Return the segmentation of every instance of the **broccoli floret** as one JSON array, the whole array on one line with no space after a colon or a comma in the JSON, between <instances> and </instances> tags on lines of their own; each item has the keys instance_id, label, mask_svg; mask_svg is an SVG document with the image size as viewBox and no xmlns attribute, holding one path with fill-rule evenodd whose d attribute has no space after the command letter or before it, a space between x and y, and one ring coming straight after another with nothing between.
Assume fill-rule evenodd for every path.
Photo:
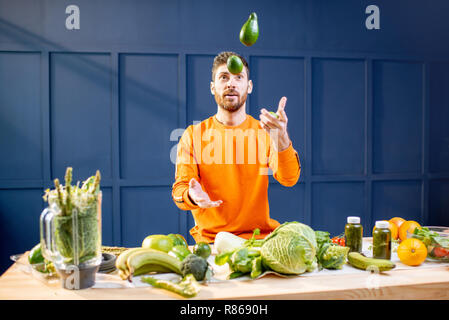
<instances>
[{"instance_id":1,"label":"broccoli floret","mask_svg":"<svg viewBox=\"0 0 449 320\"><path fill-rule=\"evenodd\" d=\"M201 281L209 277L208 270L210 274L209 263L205 259L194 254L189 254L182 262L181 266L181 270L183 277L187 276L189 274L193 275L197 281Z\"/></svg>"}]
</instances>

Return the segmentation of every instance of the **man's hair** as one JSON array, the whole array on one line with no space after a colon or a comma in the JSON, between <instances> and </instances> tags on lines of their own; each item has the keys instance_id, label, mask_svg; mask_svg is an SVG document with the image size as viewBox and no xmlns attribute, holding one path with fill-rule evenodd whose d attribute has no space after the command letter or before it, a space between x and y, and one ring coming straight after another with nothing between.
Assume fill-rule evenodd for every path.
<instances>
[{"instance_id":1,"label":"man's hair","mask_svg":"<svg viewBox=\"0 0 449 320\"><path fill-rule=\"evenodd\" d=\"M240 58L247 71L247 76L249 80L249 66L247 61L240 55L234 52L229 51L225 51L218 54L214 59L212 69L212 81L216 80L215 79L215 73L218 67L224 64L226 65L227 61L230 56L234 55Z\"/></svg>"}]
</instances>

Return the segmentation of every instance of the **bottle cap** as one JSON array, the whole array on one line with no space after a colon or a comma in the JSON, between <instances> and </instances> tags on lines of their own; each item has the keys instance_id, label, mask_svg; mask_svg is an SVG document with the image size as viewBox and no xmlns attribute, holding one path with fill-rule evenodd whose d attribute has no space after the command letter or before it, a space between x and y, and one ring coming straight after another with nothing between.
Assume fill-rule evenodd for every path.
<instances>
[{"instance_id":1,"label":"bottle cap","mask_svg":"<svg viewBox=\"0 0 449 320\"><path fill-rule=\"evenodd\" d=\"M377 228L389 228L389 222L387 221L376 221L375 226Z\"/></svg>"},{"instance_id":2,"label":"bottle cap","mask_svg":"<svg viewBox=\"0 0 449 320\"><path fill-rule=\"evenodd\" d=\"M360 223L360 217L354 216L350 216L348 217L347 218L347 223L357 224Z\"/></svg>"}]
</instances>

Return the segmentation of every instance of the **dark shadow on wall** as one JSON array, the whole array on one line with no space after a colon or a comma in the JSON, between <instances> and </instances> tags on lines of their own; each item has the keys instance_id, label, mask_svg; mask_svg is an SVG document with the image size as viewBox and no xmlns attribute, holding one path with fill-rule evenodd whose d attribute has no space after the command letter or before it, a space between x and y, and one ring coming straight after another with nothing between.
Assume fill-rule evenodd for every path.
<instances>
[{"instance_id":1,"label":"dark shadow on wall","mask_svg":"<svg viewBox=\"0 0 449 320\"><path fill-rule=\"evenodd\" d=\"M113 71L110 67L91 60L86 56L91 54L95 55L102 54L111 54L108 52L78 52L70 51L66 48L54 42L52 42L32 32L14 24L4 19L0 18L0 33L10 39L14 42L22 44L29 50L36 51L47 51L53 53L71 54L76 55L76 59L65 59L64 67L82 76L87 79L97 78L100 80L111 79L111 82L107 81L99 81L101 84L110 83L110 86L106 88L112 92L113 82L120 76L119 72ZM176 106L179 110L182 106L179 97L174 97L142 83L132 78L128 77L119 79L121 84L126 81L127 99L135 105L144 108L151 108L151 114L161 120L171 119L173 116L173 112L168 112L157 106L164 105L171 105ZM173 76L178 79L180 75L177 74Z\"/></svg>"}]
</instances>

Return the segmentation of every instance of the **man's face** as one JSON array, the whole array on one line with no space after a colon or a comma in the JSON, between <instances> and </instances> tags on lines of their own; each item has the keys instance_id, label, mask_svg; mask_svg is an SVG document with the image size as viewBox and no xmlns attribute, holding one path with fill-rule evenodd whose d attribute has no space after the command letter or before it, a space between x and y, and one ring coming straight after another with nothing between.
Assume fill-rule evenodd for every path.
<instances>
[{"instance_id":1,"label":"man's face","mask_svg":"<svg viewBox=\"0 0 449 320\"><path fill-rule=\"evenodd\" d=\"M252 81L248 79L246 68L244 67L241 73L237 74L232 74L228 71L226 63L216 69L214 81L211 84L211 92L215 97L217 105L228 111L233 112L238 110L245 104L248 94L252 92Z\"/></svg>"}]
</instances>

